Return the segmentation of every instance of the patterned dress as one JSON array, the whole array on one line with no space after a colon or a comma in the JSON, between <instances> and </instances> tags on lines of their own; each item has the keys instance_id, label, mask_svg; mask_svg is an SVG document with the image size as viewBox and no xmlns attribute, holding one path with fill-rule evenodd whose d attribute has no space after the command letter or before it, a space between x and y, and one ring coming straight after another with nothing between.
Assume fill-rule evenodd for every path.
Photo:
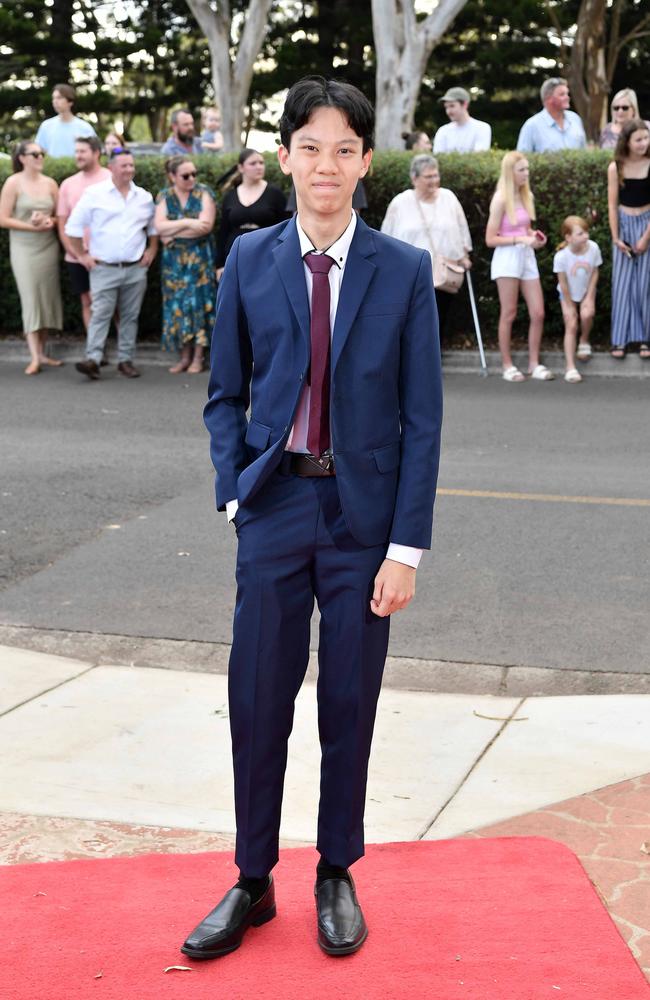
<instances>
[{"instance_id":1,"label":"patterned dress","mask_svg":"<svg viewBox=\"0 0 650 1000\"><path fill-rule=\"evenodd\" d=\"M191 343L208 348L215 314L216 288L213 238L211 234L200 238L173 238L171 242L163 246L161 264L161 284L163 303L162 345L164 350L180 350L184 344ZM157 195L157 203L166 201L168 219L198 218L202 208L202 195L205 190L214 198L212 191L206 186L197 184L191 192L183 209L173 188L166 188Z\"/></svg>"}]
</instances>

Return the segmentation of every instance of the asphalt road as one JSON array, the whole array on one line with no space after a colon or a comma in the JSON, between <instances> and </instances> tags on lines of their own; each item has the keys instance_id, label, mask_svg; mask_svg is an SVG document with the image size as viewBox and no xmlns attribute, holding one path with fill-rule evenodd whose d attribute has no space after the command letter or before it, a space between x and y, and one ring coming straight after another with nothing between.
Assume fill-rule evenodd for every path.
<instances>
[{"instance_id":1,"label":"asphalt road","mask_svg":"<svg viewBox=\"0 0 650 1000\"><path fill-rule=\"evenodd\" d=\"M444 445L432 554L425 554L418 575L418 595L410 608L393 619L392 655L467 662L603 671L650 673L650 645L647 626L650 603L650 453L648 381L593 378L576 387L561 382L510 385L495 377L456 375L446 378ZM235 533L214 510L212 473L201 415L207 377L172 377L161 367L149 366L141 380L128 381L109 369L100 384L83 380L70 365L28 380L19 364L0 363L0 624L122 635L228 642L234 594ZM573 501L577 498L624 498L629 504ZM475 491L510 495L480 496Z\"/></svg>"}]
</instances>

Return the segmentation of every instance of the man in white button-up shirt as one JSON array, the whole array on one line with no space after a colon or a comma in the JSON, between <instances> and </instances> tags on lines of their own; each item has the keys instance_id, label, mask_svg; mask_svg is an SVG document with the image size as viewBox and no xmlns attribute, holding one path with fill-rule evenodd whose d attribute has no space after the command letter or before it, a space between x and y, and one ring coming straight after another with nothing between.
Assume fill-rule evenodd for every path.
<instances>
[{"instance_id":1,"label":"man in white button-up shirt","mask_svg":"<svg viewBox=\"0 0 650 1000\"><path fill-rule=\"evenodd\" d=\"M135 378L141 373L133 366L139 314L146 288L147 270L154 259L158 248L158 238L153 227L154 204L151 194L134 183L135 167L133 156L128 150L119 147L112 153L109 167L112 175L110 179L90 187L83 195L69 216L65 230L79 262L89 270L92 299L91 317L87 332L86 359L76 364L76 369L93 381L100 377L100 366L112 316L119 308L118 371L126 377ZM89 233L87 251L83 244L84 231Z\"/></svg>"}]
</instances>

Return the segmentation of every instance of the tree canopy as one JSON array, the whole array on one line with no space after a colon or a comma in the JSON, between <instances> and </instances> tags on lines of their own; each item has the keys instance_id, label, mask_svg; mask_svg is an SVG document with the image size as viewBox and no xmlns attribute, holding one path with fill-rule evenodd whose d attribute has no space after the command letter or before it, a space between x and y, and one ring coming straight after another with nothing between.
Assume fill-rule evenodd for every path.
<instances>
[{"instance_id":1,"label":"tree canopy","mask_svg":"<svg viewBox=\"0 0 650 1000\"><path fill-rule=\"evenodd\" d=\"M0 141L5 148L15 139L33 134L40 120L51 113L50 92L57 82L71 81L78 89L78 112L94 117L105 130L117 116L133 138L164 139L169 110L185 104L194 110L214 99L210 55L206 38L185 0L141 0L137 3L96 0L0 0ZM602 17L602 26L589 24L590 37L603 40L610 93L629 85L638 92L641 110L650 118L650 83L644 70L650 55L650 0L467 0L427 60L413 125L431 133L447 119L438 98L449 86L462 85L472 94L472 114L493 124L494 141L504 149L514 145L521 122L539 108L539 87L545 76L577 74L575 40L581 16ZM246 125L274 130L276 114L271 99L307 72L349 79L374 100L376 63L371 0L311 0L273 0L248 98ZM248 6L245 0L229 0L234 56ZM613 37L622 43L614 61L607 47ZM606 90L601 95L601 106L609 102Z\"/></svg>"}]
</instances>

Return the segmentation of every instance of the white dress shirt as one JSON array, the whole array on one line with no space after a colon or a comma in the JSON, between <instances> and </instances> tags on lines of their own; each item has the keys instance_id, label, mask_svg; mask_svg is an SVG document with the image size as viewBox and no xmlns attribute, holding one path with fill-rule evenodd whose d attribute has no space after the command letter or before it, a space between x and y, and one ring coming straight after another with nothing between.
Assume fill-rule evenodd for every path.
<instances>
[{"instance_id":1,"label":"white dress shirt","mask_svg":"<svg viewBox=\"0 0 650 1000\"><path fill-rule=\"evenodd\" d=\"M357 223L357 214L353 211L348 226L340 237L325 251L317 251L301 226L298 215L295 220L303 260L307 253L325 253L333 259L336 266L332 266L328 273L330 289L330 326L331 336L334 329L341 285L349 251ZM294 422L286 446L287 450L300 453L307 453L307 436L310 398L310 386L305 382L297 408ZM390 542L385 558L417 568L422 554L423 550ZM313 277L306 263L303 264L310 308L312 295ZM228 521L233 519L238 508L238 501L234 499L226 503L226 510Z\"/></svg>"},{"instance_id":2,"label":"white dress shirt","mask_svg":"<svg viewBox=\"0 0 650 1000\"><path fill-rule=\"evenodd\" d=\"M87 189L73 209L65 226L66 235L82 238L86 229L89 234L89 254L96 259L108 263L125 263L139 260L145 249L148 236L156 233L153 223L154 205L151 193L131 182L126 199L118 190L111 178Z\"/></svg>"}]
</instances>

